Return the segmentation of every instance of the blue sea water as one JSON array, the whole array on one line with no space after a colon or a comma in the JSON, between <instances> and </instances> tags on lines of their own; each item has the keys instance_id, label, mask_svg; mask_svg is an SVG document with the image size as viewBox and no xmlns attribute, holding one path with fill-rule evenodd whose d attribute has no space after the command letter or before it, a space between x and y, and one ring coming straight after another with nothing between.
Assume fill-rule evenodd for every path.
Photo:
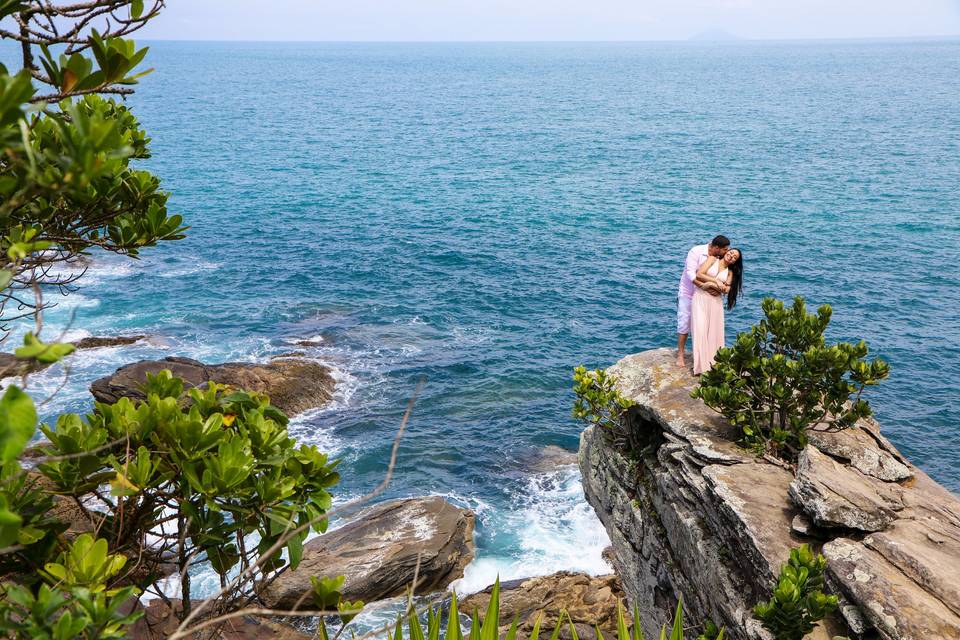
<instances>
[{"instance_id":1,"label":"blue sea water","mask_svg":"<svg viewBox=\"0 0 960 640\"><path fill-rule=\"evenodd\" d=\"M348 44L154 43L148 60L156 69L130 101L152 137L154 157L146 163L172 193L170 205L192 225L187 239L145 252L137 263L96 256L84 287L47 316L48 332L70 325L74 334L150 333L154 344L77 353L66 388L43 408L46 415L89 407L88 382L135 358L183 355L210 361L266 359L310 338L309 354L335 366L340 383L334 405L294 420L293 432L343 458L340 500L362 494L381 481L394 432L417 381L426 377L387 497L437 493L478 511L478 558L467 574L468 588L484 587L497 573L506 578L565 569L604 571L605 534L582 497L575 468L533 473L528 460L547 444L575 449L581 427L571 419L571 368L605 366L632 352L674 343L677 281L686 249L721 232L730 236L745 255L745 296L728 318L728 337L757 320L762 297L804 295L812 305L832 304L831 339L864 339L893 366L891 377L868 395L885 432L910 459L952 490L960 490L960 320L960 41L886 42L584 44ZM55 369L33 379L35 395L55 389L62 378Z\"/></svg>"}]
</instances>

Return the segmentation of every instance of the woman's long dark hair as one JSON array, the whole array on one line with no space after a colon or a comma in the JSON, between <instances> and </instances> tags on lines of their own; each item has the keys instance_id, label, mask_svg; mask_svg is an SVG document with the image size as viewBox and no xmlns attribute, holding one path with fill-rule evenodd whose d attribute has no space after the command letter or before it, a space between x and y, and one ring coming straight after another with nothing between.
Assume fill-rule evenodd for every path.
<instances>
[{"instance_id":1,"label":"woman's long dark hair","mask_svg":"<svg viewBox=\"0 0 960 640\"><path fill-rule=\"evenodd\" d=\"M729 250L736 250L739 254L739 259L734 263L728 267L731 271L733 275L730 286L727 298L727 304L728 310L732 310L736 303L737 298L742 292L743 270L743 264L744 258L742 250L738 248L732 248Z\"/></svg>"}]
</instances>

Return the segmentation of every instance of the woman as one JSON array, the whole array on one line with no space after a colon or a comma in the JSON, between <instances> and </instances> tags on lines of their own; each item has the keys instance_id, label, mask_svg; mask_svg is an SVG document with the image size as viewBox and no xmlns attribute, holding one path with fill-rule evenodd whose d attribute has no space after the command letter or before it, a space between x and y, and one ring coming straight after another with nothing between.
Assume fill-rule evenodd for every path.
<instances>
[{"instance_id":1,"label":"woman","mask_svg":"<svg viewBox=\"0 0 960 640\"><path fill-rule=\"evenodd\" d=\"M727 308L732 310L742 289L743 260L741 250L732 247L721 258L709 257L699 269L694 284L698 287L693 296L691 308L691 327L693 335L693 346L694 374L698 375L711 368L717 350L724 345L724 314L722 294L727 294ZM715 295L711 292L718 292L722 295Z\"/></svg>"}]
</instances>

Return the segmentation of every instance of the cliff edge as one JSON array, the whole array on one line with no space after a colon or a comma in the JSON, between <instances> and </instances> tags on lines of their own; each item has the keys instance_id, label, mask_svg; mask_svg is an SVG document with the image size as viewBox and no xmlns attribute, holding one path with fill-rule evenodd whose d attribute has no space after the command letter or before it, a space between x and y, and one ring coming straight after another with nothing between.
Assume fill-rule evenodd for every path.
<instances>
[{"instance_id":1,"label":"cliff edge","mask_svg":"<svg viewBox=\"0 0 960 640\"><path fill-rule=\"evenodd\" d=\"M620 392L637 403L626 418L636 438L629 452L592 426L582 434L579 457L585 494L609 533L614 549L614 564L632 604L639 607L647 635L658 633L680 597L691 622L709 618L727 627L727 637L736 640L770 637L752 617L751 606L766 598L791 548L808 542L828 559L827 579L831 590L840 597L840 609L810 637L828 638L835 634L882 639L960 638L960 500L909 463L881 434L876 421L861 420L856 428L837 433L813 433L794 471L758 458L735 443L736 432L722 417L688 394L698 381L690 371L675 367L673 350L659 349L628 356L608 370L617 377Z\"/></svg>"}]
</instances>

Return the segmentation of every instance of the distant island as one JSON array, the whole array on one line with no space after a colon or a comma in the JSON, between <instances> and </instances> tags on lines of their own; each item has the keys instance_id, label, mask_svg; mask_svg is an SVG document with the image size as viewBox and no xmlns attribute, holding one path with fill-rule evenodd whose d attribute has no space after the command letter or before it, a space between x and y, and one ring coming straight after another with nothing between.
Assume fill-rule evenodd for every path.
<instances>
[{"instance_id":1,"label":"distant island","mask_svg":"<svg viewBox=\"0 0 960 640\"><path fill-rule=\"evenodd\" d=\"M690 41L705 42L723 42L740 41L745 39L722 29L714 28L697 33L689 38Z\"/></svg>"}]
</instances>

